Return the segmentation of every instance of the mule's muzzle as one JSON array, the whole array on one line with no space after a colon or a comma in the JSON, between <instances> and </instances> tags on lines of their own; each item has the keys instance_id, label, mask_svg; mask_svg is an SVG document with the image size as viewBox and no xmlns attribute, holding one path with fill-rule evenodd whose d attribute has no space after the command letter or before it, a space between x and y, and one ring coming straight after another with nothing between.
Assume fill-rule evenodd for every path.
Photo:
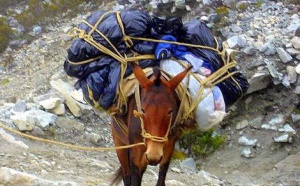
<instances>
[{"instance_id":1,"label":"mule's muzzle","mask_svg":"<svg viewBox=\"0 0 300 186\"><path fill-rule=\"evenodd\" d=\"M147 155L146 153L145 156L148 164L152 166L155 166L161 162L162 158L162 156L158 157L154 157L156 158Z\"/></svg>"},{"instance_id":2,"label":"mule's muzzle","mask_svg":"<svg viewBox=\"0 0 300 186\"><path fill-rule=\"evenodd\" d=\"M154 166L160 163L163 157L163 151L164 143L161 143L149 140L146 144L147 151L146 149L145 154L146 161L147 161L149 165L153 165Z\"/></svg>"}]
</instances>

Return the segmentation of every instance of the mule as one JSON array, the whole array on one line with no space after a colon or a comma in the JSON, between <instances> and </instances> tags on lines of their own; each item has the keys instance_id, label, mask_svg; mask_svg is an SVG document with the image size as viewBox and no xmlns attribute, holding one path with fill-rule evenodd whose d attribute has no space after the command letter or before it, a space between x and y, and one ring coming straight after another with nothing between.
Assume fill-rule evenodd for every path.
<instances>
[{"instance_id":1,"label":"mule","mask_svg":"<svg viewBox=\"0 0 300 186\"><path fill-rule=\"evenodd\" d=\"M127 149L116 150L117 155L121 166L115 174L112 184L115 185L122 181L122 178L125 186L137 186L141 185L143 173L144 173L148 165L155 166L159 164L159 176L156 186L164 186L167 172L174 149L176 140L179 138L181 130L175 126L174 122L179 108L180 102L175 92L176 87L177 87L191 68L191 66L168 81L161 75L161 72L158 67L154 67L152 76L148 79L145 73L138 65L134 65L133 72L139 83L140 89L140 100L136 100L135 96L130 97L128 101L128 112L124 115L120 114L116 114L112 120L112 133L115 146L120 146L139 143L143 142L143 145ZM128 130L127 135L121 132L120 128L116 120L126 125ZM140 104L140 110L137 115L138 108L138 104Z\"/></svg>"}]
</instances>

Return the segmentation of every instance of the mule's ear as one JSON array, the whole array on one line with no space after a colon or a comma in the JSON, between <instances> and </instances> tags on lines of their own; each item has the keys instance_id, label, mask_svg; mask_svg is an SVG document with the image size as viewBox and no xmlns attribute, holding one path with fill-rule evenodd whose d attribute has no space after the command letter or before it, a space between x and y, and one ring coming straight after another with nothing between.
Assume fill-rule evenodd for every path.
<instances>
[{"instance_id":1,"label":"mule's ear","mask_svg":"<svg viewBox=\"0 0 300 186\"><path fill-rule=\"evenodd\" d=\"M146 88L150 86L153 82L149 80L144 72L141 67L134 63L133 66L133 72L140 85L143 87L141 88Z\"/></svg>"},{"instance_id":2,"label":"mule's ear","mask_svg":"<svg viewBox=\"0 0 300 186\"><path fill-rule=\"evenodd\" d=\"M168 83L167 83L169 88L174 91L179 84L184 78L188 72L189 72L192 67L193 66L190 66L185 69L185 70L178 74L168 81Z\"/></svg>"}]
</instances>

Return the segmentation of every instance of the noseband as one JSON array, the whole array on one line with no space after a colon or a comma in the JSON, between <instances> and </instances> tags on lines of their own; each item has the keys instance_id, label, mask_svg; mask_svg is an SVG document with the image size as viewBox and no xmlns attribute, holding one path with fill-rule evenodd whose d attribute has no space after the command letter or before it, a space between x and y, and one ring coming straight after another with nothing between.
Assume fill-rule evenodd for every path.
<instances>
[{"instance_id":1,"label":"noseband","mask_svg":"<svg viewBox=\"0 0 300 186\"><path fill-rule=\"evenodd\" d=\"M144 141L147 139L149 139L156 142L163 143L167 142L168 140L168 136L170 131L172 120L172 112L171 114L169 124L168 123L168 128L165 135L162 137L158 136L154 136L147 132L144 127L144 123L143 119L144 113L136 111L135 109L133 112L133 113L135 117L139 117L141 122L141 134L144 139Z\"/></svg>"}]
</instances>

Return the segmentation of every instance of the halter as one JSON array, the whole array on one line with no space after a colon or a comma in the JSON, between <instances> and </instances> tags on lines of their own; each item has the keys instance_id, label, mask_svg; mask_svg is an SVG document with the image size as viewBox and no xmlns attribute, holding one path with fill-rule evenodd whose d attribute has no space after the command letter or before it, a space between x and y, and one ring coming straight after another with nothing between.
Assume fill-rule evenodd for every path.
<instances>
[{"instance_id":1,"label":"halter","mask_svg":"<svg viewBox=\"0 0 300 186\"><path fill-rule=\"evenodd\" d=\"M144 139L144 143L146 139L149 139L156 142L163 143L167 142L168 140L168 136L170 132L172 122L173 114L171 113L170 119L166 133L163 137L158 136L154 136L147 132L144 127L144 123L143 119L144 113L143 113L141 108L140 93L138 84L137 84L135 92L136 106L137 104L137 110L135 110L134 109L133 114L135 117L139 117L141 122L141 135Z\"/></svg>"},{"instance_id":2,"label":"halter","mask_svg":"<svg viewBox=\"0 0 300 186\"><path fill-rule=\"evenodd\" d=\"M135 109L133 112L133 113L135 117L139 117L141 122L141 134L144 139L145 142L145 139L149 139L156 142L163 143L168 141L168 136L170 131L172 120L172 113L170 119L168 126L168 130L167 130L165 135L162 137L158 136L154 136L149 133L145 130L144 125L143 117L144 113L136 111Z\"/></svg>"}]
</instances>

